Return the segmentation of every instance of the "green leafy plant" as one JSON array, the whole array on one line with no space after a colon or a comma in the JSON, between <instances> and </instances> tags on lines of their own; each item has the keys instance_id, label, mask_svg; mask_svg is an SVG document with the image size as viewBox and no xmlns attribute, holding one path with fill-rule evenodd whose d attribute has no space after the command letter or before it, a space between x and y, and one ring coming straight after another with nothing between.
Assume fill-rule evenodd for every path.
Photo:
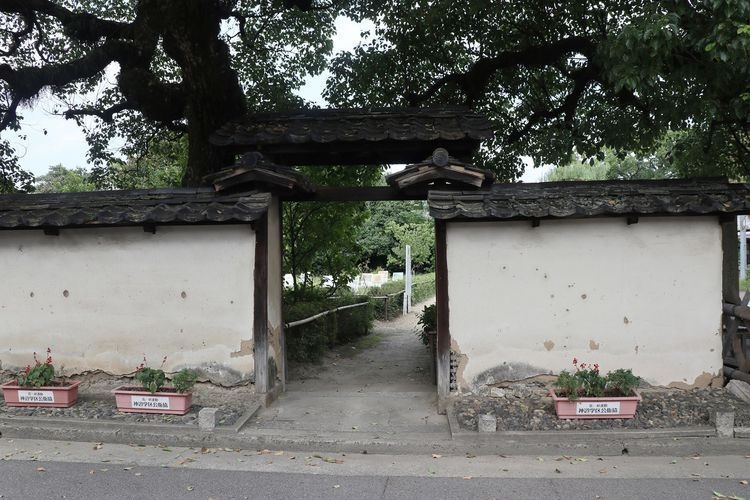
<instances>
[{"instance_id":1,"label":"green leafy plant","mask_svg":"<svg viewBox=\"0 0 750 500\"><path fill-rule=\"evenodd\" d=\"M417 335L423 344L428 346L429 342L428 332L435 332L437 329L437 313L436 304L432 304L424 307L421 313L418 314L418 320L417 324L422 327L417 333Z\"/></svg>"},{"instance_id":2,"label":"green leafy plant","mask_svg":"<svg viewBox=\"0 0 750 500\"><path fill-rule=\"evenodd\" d=\"M172 384L175 390L180 393L184 393L190 390L195 384L197 380L197 376L196 371L184 368L174 375L172 379Z\"/></svg>"},{"instance_id":3,"label":"green leafy plant","mask_svg":"<svg viewBox=\"0 0 750 500\"><path fill-rule=\"evenodd\" d=\"M154 368L148 367L145 355L143 361L136 369L134 377L141 385L143 389L152 393L152 394L160 391L166 383L166 375L163 368L168 356L164 357L159 368ZM191 389L197 381L197 374L192 370L185 368L174 375L172 379L172 386L176 392L183 393Z\"/></svg>"},{"instance_id":4,"label":"green leafy plant","mask_svg":"<svg viewBox=\"0 0 750 500\"><path fill-rule=\"evenodd\" d=\"M55 370L52 363L51 350L48 346L47 351L47 357L44 363L40 362L37 357L37 353L33 352L34 366L27 365L22 372L18 374L17 381L18 385L24 387L36 387L51 386L55 376Z\"/></svg>"},{"instance_id":5,"label":"green leafy plant","mask_svg":"<svg viewBox=\"0 0 750 500\"><path fill-rule=\"evenodd\" d=\"M630 396L640 383L640 378L634 375L630 369L620 369L610 372L605 376L601 376L598 364L578 363L577 359L573 357L573 364L576 370L572 373L563 369L554 385L560 389L561 394L566 395L570 401L583 397L624 396Z\"/></svg>"}]
</instances>

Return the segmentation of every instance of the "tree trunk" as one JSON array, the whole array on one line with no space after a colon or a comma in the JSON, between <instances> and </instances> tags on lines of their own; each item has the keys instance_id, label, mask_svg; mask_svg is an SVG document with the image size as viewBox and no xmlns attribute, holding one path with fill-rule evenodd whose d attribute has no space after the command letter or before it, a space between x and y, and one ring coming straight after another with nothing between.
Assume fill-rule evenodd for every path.
<instances>
[{"instance_id":1,"label":"tree trunk","mask_svg":"<svg viewBox=\"0 0 750 500\"><path fill-rule=\"evenodd\" d=\"M220 39L221 14L220 3L213 0L146 0L157 15L157 31L162 35L165 51L179 65L182 78L182 86L186 99L185 113L189 138L188 162L183 181L184 186L196 186L201 184L202 176L227 166L233 162L233 155L213 146L209 142L210 135L225 123L242 117L245 112L245 98L237 74L232 68L228 46Z\"/></svg>"}]
</instances>

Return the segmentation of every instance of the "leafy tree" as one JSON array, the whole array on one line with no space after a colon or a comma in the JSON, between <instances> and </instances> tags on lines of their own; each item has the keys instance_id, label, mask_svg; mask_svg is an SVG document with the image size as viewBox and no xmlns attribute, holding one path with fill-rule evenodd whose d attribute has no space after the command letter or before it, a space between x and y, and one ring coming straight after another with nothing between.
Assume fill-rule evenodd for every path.
<instances>
[{"instance_id":1,"label":"leafy tree","mask_svg":"<svg viewBox=\"0 0 750 500\"><path fill-rule=\"evenodd\" d=\"M694 2L618 0L602 2L530 2L490 0L437 0L430 2L361 0L351 5L346 12L358 19L375 20L374 36L352 51L334 58L326 95L334 105L353 106L466 104L490 115L498 135L482 153L479 162L494 169L501 178L513 178L523 170L520 155L531 155L537 165L566 163L574 149L585 158L597 157L605 145L620 151L648 152L668 130L685 131L687 140L679 142L686 158L692 155L731 175L748 175L750 168L750 3L745 0L699 0Z\"/></svg>"},{"instance_id":2,"label":"leafy tree","mask_svg":"<svg viewBox=\"0 0 750 500\"><path fill-rule=\"evenodd\" d=\"M47 193L74 192L92 191L96 187L91 180L91 174L82 168L68 169L61 164L50 166L48 173L42 176L37 179L36 188L36 192Z\"/></svg>"},{"instance_id":3,"label":"leafy tree","mask_svg":"<svg viewBox=\"0 0 750 500\"><path fill-rule=\"evenodd\" d=\"M362 260L362 266L373 270L379 268L387 268L391 270L403 270L403 258L399 261L393 261L394 265L389 265L389 257L392 249L400 244L397 239L394 231L390 230L389 223L393 223L398 226L428 222L432 224L431 219L427 219L425 203L416 201L380 201L378 202L367 202L368 215L359 232L357 240L363 251Z\"/></svg>"},{"instance_id":4,"label":"leafy tree","mask_svg":"<svg viewBox=\"0 0 750 500\"><path fill-rule=\"evenodd\" d=\"M101 189L130 189L163 188L179 186L184 173L187 160L188 143L185 137L169 140L154 141L146 153L137 157L128 157L125 161L117 160L110 161L107 165L98 165L93 168L91 176L93 182Z\"/></svg>"},{"instance_id":5,"label":"leafy tree","mask_svg":"<svg viewBox=\"0 0 750 500\"><path fill-rule=\"evenodd\" d=\"M313 287L313 276L332 275L335 288L346 282L358 272L357 265L361 258L362 249L355 238L367 216L367 208L363 202L340 203L336 202L283 202L282 207L283 247L283 271L293 275L293 287L296 297L303 296L305 291ZM372 185L382 176L380 168L366 167L338 167L324 168L307 167L300 169L317 184L331 186L358 185ZM297 279L301 274L302 280Z\"/></svg>"},{"instance_id":6,"label":"leafy tree","mask_svg":"<svg viewBox=\"0 0 750 500\"><path fill-rule=\"evenodd\" d=\"M434 270L435 241L434 224L432 220L423 218L423 220L413 223L398 224L394 222L387 223L387 229L394 237L396 244L392 246L388 259L389 266L403 269L405 265L405 246L410 244L412 266L415 270L422 271Z\"/></svg>"},{"instance_id":7,"label":"leafy tree","mask_svg":"<svg viewBox=\"0 0 750 500\"><path fill-rule=\"evenodd\" d=\"M189 141L184 183L197 185L204 174L232 163L231 154L209 145L208 136L226 122L241 118L247 111L299 107L302 103L293 93L308 73L320 73L332 46L333 21L337 11L331 5L306 0L131 0L119 3L106 0L0 0L0 131L19 127L21 106L32 105L41 93L50 94L65 103L57 112L82 124L84 119L93 118L95 124L85 127L90 145L90 160L103 163L113 159L106 148L111 138L125 137L124 156L139 157L154 142L172 134L187 134Z\"/></svg>"},{"instance_id":8,"label":"leafy tree","mask_svg":"<svg viewBox=\"0 0 750 500\"><path fill-rule=\"evenodd\" d=\"M712 159L721 171L739 177L750 172L750 4L745 0L648 1L630 0L547 2L484 0L414 2L410 0L171 0L0 0L0 131L20 126L20 110L45 93L66 102L57 112L75 121L94 120L87 128L91 161L105 163L113 158L106 148L113 137L125 137L124 157L138 157L154 143L176 133L189 136L184 184L198 184L204 174L231 163L231 153L209 145L208 136L225 122L242 118L248 111L290 109L304 104L293 93L307 75L323 71L332 47L333 20L339 15L374 22L374 35L355 50L342 54L329 63L331 74L326 95L334 106L467 104L490 115L497 134L477 160L504 178L511 179L522 171L521 155L532 155L536 164L565 163L574 149L586 158L595 157L606 146L643 155L670 129L686 133L678 149L685 158ZM25 185L11 161L5 145L0 166L5 187Z\"/></svg>"},{"instance_id":9,"label":"leafy tree","mask_svg":"<svg viewBox=\"0 0 750 500\"><path fill-rule=\"evenodd\" d=\"M0 194L8 193L33 191L34 175L21 168L14 150L9 142L0 138ZM3 109L0 104L0 111Z\"/></svg>"}]
</instances>

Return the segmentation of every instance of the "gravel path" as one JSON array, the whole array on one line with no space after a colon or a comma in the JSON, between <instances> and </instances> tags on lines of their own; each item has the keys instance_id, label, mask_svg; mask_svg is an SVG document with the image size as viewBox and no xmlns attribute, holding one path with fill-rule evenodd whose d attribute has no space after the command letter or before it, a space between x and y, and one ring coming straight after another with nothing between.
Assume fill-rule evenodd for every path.
<instances>
[{"instance_id":1,"label":"gravel path","mask_svg":"<svg viewBox=\"0 0 750 500\"><path fill-rule=\"evenodd\" d=\"M117 411L113 401L97 400L79 400L75 405L69 408L19 407L9 407L5 405L4 401L0 402L0 417L42 417L57 418L62 417L89 420L105 420L130 423L173 424L192 426L197 426L198 413L203 406L194 404L186 415L147 414L133 413L124 413ZM246 410L240 405L220 405L221 415L219 426L232 426Z\"/></svg>"},{"instance_id":2,"label":"gravel path","mask_svg":"<svg viewBox=\"0 0 750 500\"><path fill-rule=\"evenodd\" d=\"M538 382L522 383L502 390L503 397L490 397L468 396L456 402L455 410L461 429L477 431L477 415L491 413L497 417L498 431L586 430L593 429L645 429L708 426L711 413L717 410L735 410L735 426L750 426L750 406L724 389L697 389L691 390L645 389L640 391L644 401L639 403L634 419L562 420L557 418L552 401L548 394L548 385Z\"/></svg>"}]
</instances>

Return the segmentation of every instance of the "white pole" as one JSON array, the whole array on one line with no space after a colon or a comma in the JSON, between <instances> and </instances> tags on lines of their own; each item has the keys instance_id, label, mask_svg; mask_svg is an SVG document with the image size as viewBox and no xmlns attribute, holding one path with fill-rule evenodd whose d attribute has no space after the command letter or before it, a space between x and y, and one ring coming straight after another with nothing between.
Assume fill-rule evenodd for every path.
<instances>
[{"instance_id":1,"label":"white pole","mask_svg":"<svg viewBox=\"0 0 750 500\"><path fill-rule=\"evenodd\" d=\"M411 250L410 245L406 245L405 250L405 290L403 300L403 314L409 313L411 309L412 278L411 259Z\"/></svg>"},{"instance_id":2,"label":"white pole","mask_svg":"<svg viewBox=\"0 0 750 500\"><path fill-rule=\"evenodd\" d=\"M747 273L747 237L746 216L742 215L743 216L738 216L740 253L739 274L740 279L742 280L746 279Z\"/></svg>"}]
</instances>

